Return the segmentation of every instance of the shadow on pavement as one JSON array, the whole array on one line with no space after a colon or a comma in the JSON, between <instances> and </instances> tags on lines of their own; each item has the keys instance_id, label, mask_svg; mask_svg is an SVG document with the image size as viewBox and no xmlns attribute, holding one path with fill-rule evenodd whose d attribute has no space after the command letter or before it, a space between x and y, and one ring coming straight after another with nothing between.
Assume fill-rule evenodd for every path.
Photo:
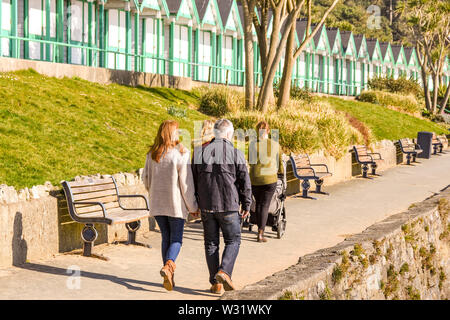
<instances>
[{"instance_id":1,"label":"shadow on pavement","mask_svg":"<svg viewBox=\"0 0 450 320\"><path fill-rule=\"evenodd\" d=\"M140 291L157 292L161 293L161 291L151 290L143 288L137 285L153 286L154 287L162 288L162 284L153 282L124 278L106 274L97 273L93 272L81 271L80 274L81 277L89 278L99 280L104 280L112 282L126 287L127 289ZM33 263L26 263L17 267L28 270L56 275L64 276L68 277L70 274L67 269L45 265ZM208 290L196 290L183 287L176 286L174 289L175 292L179 292L185 294L197 295L202 296L214 296L216 295L210 294Z\"/></svg>"}]
</instances>

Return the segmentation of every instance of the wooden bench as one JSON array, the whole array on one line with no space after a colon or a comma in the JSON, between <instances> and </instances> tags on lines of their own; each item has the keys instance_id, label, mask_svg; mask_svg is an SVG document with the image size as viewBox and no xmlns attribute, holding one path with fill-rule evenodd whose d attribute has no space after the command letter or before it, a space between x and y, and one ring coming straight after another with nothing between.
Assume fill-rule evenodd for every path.
<instances>
[{"instance_id":1,"label":"wooden bench","mask_svg":"<svg viewBox=\"0 0 450 320\"><path fill-rule=\"evenodd\" d=\"M435 137L437 138L437 139L440 143L439 148L439 152L442 153L443 153L443 149L444 145L447 145L448 147L448 140L446 136L444 135L440 135Z\"/></svg>"},{"instance_id":2,"label":"wooden bench","mask_svg":"<svg viewBox=\"0 0 450 320\"><path fill-rule=\"evenodd\" d=\"M94 242L97 238L98 234L94 226L95 223L111 225L124 223L128 231L128 239L127 244L139 245L149 247L140 243L136 242L136 232L140 227L140 220L149 217L149 206L148 199L142 195L120 195L114 177L101 179L91 179L70 182L66 181L62 182L63 189L67 200L69 214L74 221L85 224L81 234L83 242L83 256L90 256ZM121 200L125 198L142 198L145 202L145 208L125 208Z\"/></svg>"},{"instance_id":3,"label":"wooden bench","mask_svg":"<svg viewBox=\"0 0 450 320\"><path fill-rule=\"evenodd\" d=\"M291 154L290 159L294 175L300 181L302 189L302 197L309 199L317 199L308 196L308 191L310 187L309 180L314 180L316 187L315 191L311 192L322 194L328 194L328 193L320 191L324 181L323 179L333 175L330 173L326 164L311 164L309 156L306 154L301 154L297 155ZM323 168L322 171L317 171L315 167Z\"/></svg>"},{"instance_id":4,"label":"wooden bench","mask_svg":"<svg viewBox=\"0 0 450 320\"><path fill-rule=\"evenodd\" d=\"M353 146L353 149L355 153L356 160L362 167L362 174L363 178L368 178L367 174L369 169L369 165L370 165L372 170L371 174L376 176L377 161L383 160L380 153L369 153L367 147L363 145L358 145L360 146Z\"/></svg>"},{"instance_id":5,"label":"wooden bench","mask_svg":"<svg viewBox=\"0 0 450 320\"><path fill-rule=\"evenodd\" d=\"M401 150L404 154L406 154L407 161L407 165L411 165L411 160L412 158L412 162L416 162L416 158L418 154L422 153L423 150L421 149L419 145L411 141L412 140L408 138L404 138L399 140L398 140Z\"/></svg>"},{"instance_id":6,"label":"wooden bench","mask_svg":"<svg viewBox=\"0 0 450 320\"><path fill-rule=\"evenodd\" d=\"M433 154L436 155L439 149L439 153L442 153L443 151L443 143L439 137L433 132L432 141L433 150Z\"/></svg>"}]
</instances>

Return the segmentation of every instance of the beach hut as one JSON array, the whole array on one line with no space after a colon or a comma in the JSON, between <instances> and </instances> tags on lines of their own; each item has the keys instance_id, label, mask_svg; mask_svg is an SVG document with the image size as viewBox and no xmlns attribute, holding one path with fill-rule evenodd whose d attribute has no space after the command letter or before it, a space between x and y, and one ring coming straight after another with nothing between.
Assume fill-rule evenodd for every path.
<instances>
[{"instance_id":1,"label":"beach hut","mask_svg":"<svg viewBox=\"0 0 450 320\"><path fill-rule=\"evenodd\" d=\"M378 39L366 39L366 42L369 55L370 62L369 71L369 79L371 79L375 77L381 76L383 61L381 50Z\"/></svg>"},{"instance_id":2,"label":"beach hut","mask_svg":"<svg viewBox=\"0 0 450 320\"><path fill-rule=\"evenodd\" d=\"M341 37L343 49L343 61L341 71L341 75L343 82L343 87L344 91L343 94L350 95L356 95L355 86L355 63L357 59L358 55L354 39L353 33L350 31L341 31Z\"/></svg>"}]
</instances>

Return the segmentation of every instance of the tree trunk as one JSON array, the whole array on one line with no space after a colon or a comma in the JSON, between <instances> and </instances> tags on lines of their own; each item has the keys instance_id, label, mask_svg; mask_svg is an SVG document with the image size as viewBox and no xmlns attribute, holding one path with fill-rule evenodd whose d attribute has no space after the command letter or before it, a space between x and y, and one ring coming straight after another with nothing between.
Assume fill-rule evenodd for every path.
<instances>
[{"instance_id":1,"label":"tree trunk","mask_svg":"<svg viewBox=\"0 0 450 320\"><path fill-rule=\"evenodd\" d=\"M444 114L445 112L446 106L449 100L450 94L450 83L447 87L446 92L442 101L441 102L441 109L439 110L439 114Z\"/></svg>"},{"instance_id":2,"label":"tree trunk","mask_svg":"<svg viewBox=\"0 0 450 320\"><path fill-rule=\"evenodd\" d=\"M279 90L279 94L277 104L278 109L282 108L285 105L289 102L290 96L291 85L292 77L292 71L295 63L293 55L294 55L295 35L296 30L295 29L295 24L293 24L289 32L290 32L287 42L286 46L284 67Z\"/></svg>"},{"instance_id":3,"label":"tree trunk","mask_svg":"<svg viewBox=\"0 0 450 320\"><path fill-rule=\"evenodd\" d=\"M424 92L425 105L427 110L431 112L431 101L428 86L428 76L426 72L424 67L425 63L422 65L421 66L421 73L422 81Z\"/></svg>"},{"instance_id":4,"label":"tree trunk","mask_svg":"<svg viewBox=\"0 0 450 320\"><path fill-rule=\"evenodd\" d=\"M244 13L244 36L245 58L245 109L249 110L254 108L255 104L255 99L254 88L255 84L254 77L254 62L252 22L250 11L254 8L249 8L246 1L242 1Z\"/></svg>"},{"instance_id":5,"label":"tree trunk","mask_svg":"<svg viewBox=\"0 0 450 320\"><path fill-rule=\"evenodd\" d=\"M439 81L438 76L439 75L435 74L433 76L433 96L431 110L432 108L432 113L435 114L437 110L438 93L439 89Z\"/></svg>"}]
</instances>

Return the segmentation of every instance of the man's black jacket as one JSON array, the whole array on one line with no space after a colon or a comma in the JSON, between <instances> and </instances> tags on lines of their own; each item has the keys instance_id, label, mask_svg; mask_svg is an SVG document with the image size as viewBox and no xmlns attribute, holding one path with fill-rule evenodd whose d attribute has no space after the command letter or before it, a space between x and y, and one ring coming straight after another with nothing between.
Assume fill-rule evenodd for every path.
<instances>
[{"instance_id":1,"label":"man's black jacket","mask_svg":"<svg viewBox=\"0 0 450 320\"><path fill-rule=\"evenodd\" d=\"M195 148L192 166L196 194L200 210L207 212L222 212L239 211L239 205L242 204L242 209L248 211L252 201L251 184L244 154L233 146L231 142L225 139L215 138L207 145Z\"/></svg>"}]
</instances>

